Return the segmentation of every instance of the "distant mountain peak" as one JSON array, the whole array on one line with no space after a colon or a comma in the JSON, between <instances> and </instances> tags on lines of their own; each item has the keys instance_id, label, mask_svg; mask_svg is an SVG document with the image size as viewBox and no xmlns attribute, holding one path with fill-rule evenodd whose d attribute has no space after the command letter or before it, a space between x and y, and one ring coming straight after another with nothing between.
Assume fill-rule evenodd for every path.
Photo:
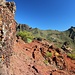
<instances>
[{"instance_id":1,"label":"distant mountain peak","mask_svg":"<svg viewBox=\"0 0 75 75\"><path fill-rule=\"evenodd\" d=\"M75 30L75 27L71 26L68 30Z\"/></svg>"}]
</instances>

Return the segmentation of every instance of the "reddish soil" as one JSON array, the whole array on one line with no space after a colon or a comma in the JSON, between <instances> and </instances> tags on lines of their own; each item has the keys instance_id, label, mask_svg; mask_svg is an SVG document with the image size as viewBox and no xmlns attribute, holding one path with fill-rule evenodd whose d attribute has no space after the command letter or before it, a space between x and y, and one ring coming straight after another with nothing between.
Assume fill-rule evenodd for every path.
<instances>
[{"instance_id":1,"label":"reddish soil","mask_svg":"<svg viewBox=\"0 0 75 75\"><path fill-rule=\"evenodd\" d=\"M43 41L34 41L30 43L26 43L24 42L20 39L16 40L18 41L15 41L13 48L13 52L14 51L12 56L10 58L10 65L9 69L11 70L9 70L10 74L8 75L75 75L75 60L72 60L66 56L67 55L61 52L56 52L60 55L58 56L54 55L54 51L55 52L58 50L62 51L61 50L54 47L55 46L51 46L45 41L41 42ZM49 51L53 54L52 55L51 57L46 57L46 52ZM47 61L49 62L46 62Z\"/></svg>"}]
</instances>

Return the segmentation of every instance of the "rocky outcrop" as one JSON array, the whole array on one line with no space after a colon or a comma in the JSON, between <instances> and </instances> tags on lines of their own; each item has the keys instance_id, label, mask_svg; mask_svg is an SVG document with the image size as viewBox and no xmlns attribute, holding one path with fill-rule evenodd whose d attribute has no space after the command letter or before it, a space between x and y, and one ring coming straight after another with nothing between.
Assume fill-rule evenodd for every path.
<instances>
[{"instance_id":1,"label":"rocky outcrop","mask_svg":"<svg viewBox=\"0 0 75 75\"><path fill-rule=\"evenodd\" d=\"M71 26L71 28L69 28L69 29L65 31L67 36L71 38L73 41L74 43L75 41L75 27Z\"/></svg>"},{"instance_id":2,"label":"rocky outcrop","mask_svg":"<svg viewBox=\"0 0 75 75\"><path fill-rule=\"evenodd\" d=\"M69 35L70 38L74 40L72 41L75 41L75 27L71 27L69 30L70 34Z\"/></svg>"},{"instance_id":3,"label":"rocky outcrop","mask_svg":"<svg viewBox=\"0 0 75 75\"><path fill-rule=\"evenodd\" d=\"M26 30L29 31L33 29L26 24L18 24L17 22L17 31L22 31Z\"/></svg>"},{"instance_id":4,"label":"rocky outcrop","mask_svg":"<svg viewBox=\"0 0 75 75\"><path fill-rule=\"evenodd\" d=\"M15 9L14 11L15 7L14 9L15 6L13 2L6 2L5 0L1 0L0 5L0 75L9 75L8 70L8 69L10 65L10 57L12 54L12 48L13 50L12 46L14 43L14 42L16 35L16 23L14 19L14 13Z\"/></svg>"},{"instance_id":5,"label":"rocky outcrop","mask_svg":"<svg viewBox=\"0 0 75 75\"><path fill-rule=\"evenodd\" d=\"M72 52L72 48L70 48L68 43L66 42L65 41L61 48L67 53L71 53Z\"/></svg>"},{"instance_id":6,"label":"rocky outcrop","mask_svg":"<svg viewBox=\"0 0 75 75\"><path fill-rule=\"evenodd\" d=\"M4 7L6 0L0 0L0 5L3 5Z\"/></svg>"}]
</instances>

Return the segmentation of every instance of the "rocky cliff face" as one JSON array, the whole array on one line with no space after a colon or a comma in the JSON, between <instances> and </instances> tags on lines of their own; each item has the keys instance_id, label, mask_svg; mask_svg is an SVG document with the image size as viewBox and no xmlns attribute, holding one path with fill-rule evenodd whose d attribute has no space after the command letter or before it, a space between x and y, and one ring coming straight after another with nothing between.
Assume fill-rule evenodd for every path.
<instances>
[{"instance_id":1,"label":"rocky cliff face","mask_svg":"<svg viewBox=\"0 0 75 75\"><path fill-rule=\"evenodd\" d=\"M15 6L14 2L5 2L5 0L2 0L0 3L0 75L9 75L7 69L8 71L8 68L10 64L10 57L12 54L12 45L14 44L16 29L16 23L14 19Z\"/></svg>"},{"instance_id":2,"label":"rocky cliff face","mask_svg":"<svg viewBox=\"0 0 75 75\"><path fill-rule=\"evenodd\" d=\"M0 0L0 5L5 5L6 0Z\"/></svg>"},{"instance_id":3,"label":"rocky cliff face","mask_svg":"<svg viewBox=\"0 0 75 75\"><path fill-rule=\"evenodd\" d=\"M32 29L32 28L25 24L17 24L17 31L25 31L23 30L31 31Z\"/></svg>"},{"instance_id":4,"label":"rocky cliff face","mask_svg":"<svg viewBox=\"0 0 75 75\"><path fill-rule=\"evenodd\" d=\"M70 32L69 36L72 40L73 38L74 43L75 41L75 27L71 27L69 30L68 28L69 34Z\"/></svg>"}]
</instances>

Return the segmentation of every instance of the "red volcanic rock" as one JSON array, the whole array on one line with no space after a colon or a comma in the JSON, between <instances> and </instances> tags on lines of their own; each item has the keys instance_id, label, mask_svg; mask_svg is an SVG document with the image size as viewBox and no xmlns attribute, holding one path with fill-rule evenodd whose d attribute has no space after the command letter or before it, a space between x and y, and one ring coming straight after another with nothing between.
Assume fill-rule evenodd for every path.
<instances>
[{"instance_id":1,"label":"red volcanic rock","mask_svg":"<svg viewBox=\"0 0 75 75\"><path fill-rule=\"evenodd\" d=\"M10 65L10 57L12 54L13 51L12 48L13 50L12 46L14 43L16 36L16 21L14 19L14 12L13 14L7 6L5 0L1 0L0 3L1 1L0 6L0 74L3 75L9 75L8 69ZM14 6L11 7L12 11L14 10L12 9ZM11 1L10 4L11 6Z\"/></svg>"},{"instance_id":2,"label":"red volcanic rock","mask_svg":"<svg viewBox=\"0 0 75 75\"><path fill-rule=\"evenodd\" d=\"M42 46L42 42L39 42L35 41L31 43L28 44L23 42L21 39L19 42L17 42L15 41L13 48L14 53L13 54L10 59L10 75L12 71L13 72L12 74L18 75L16 74L21 75L73 75L75 74L74 70L75 72L75 67L74 69L75 65L75 61L70 59L71 58L66 58L68 57L64 54L62 57L58 57L56 56L57 65L54 59L54 62L52 59L53 63L51 65L49 62L45 63L45 62L47 58L44 57L41 53L40 48L44 48L42 49L45 50L45 48L46 47ZM62 69L61 70L58 66L58 65L62 66L66 66ZM33 57L32 53L33 54L34 51L34 57ZM62 63L61 60L61 59L63 59ZM45 52L48 50L44 51Z\"/></svg>"}]
</instances>

